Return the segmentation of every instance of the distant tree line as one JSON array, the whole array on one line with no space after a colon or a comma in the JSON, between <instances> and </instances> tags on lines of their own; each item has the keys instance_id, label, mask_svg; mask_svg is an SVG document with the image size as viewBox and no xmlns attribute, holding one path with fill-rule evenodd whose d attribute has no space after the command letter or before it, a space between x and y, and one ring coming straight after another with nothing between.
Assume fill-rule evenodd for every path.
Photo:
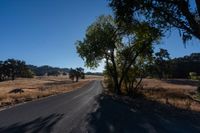
<instances>
[{"instance_id":1,"label":"distant tree line","mask_svg":"<svg viewBox=\"0 0 200 133\"><path fill-rule=\"evenodd\" d=\"M84 74L89 75L94 75L99 76L103 76L103 73L99 72L87 72Z\"/></svg>"},{"instance_id":2,"label":"distant tree line","mask_svg":"<svg viewBox=\"0 0 200 133\"><path fill-rule=\"evenodd\" d=\"M78 82L79 80L79 78L84 79L85 77L84 69L80 67L73 69L53 67L46 65L38 67L33 65L27 65L25 61L23 61L15 59L8 59L4 61L0 61L0 81L13 80L14 80L19 77L24 78L32 78L35 76L51 76L68 75L69 73L69 78L74 81Z\"/></svg>"},{"instance_id":3,"label":"distant tree line","mask_svg":"<svg viewBox=\"0 0 200 133\"><path fill-rule=\"evenodd\" d=\"M10 80L14 80L17 78L15 77L31 78L35 75L34 74L27 66L25 62L25 61L18 60L12 59L7 59L9 60L1 61L0 62L0 81Z\"/></svg>"},{"instance_id":4,"label":"distant tree line","mask_svg":"<svg viewBox=\"0 0 200 133\"><path fill-rule=\"evenodd\" d=\"M172 63L172 77L177 78L188 78L190 72L194 72L198 75L200 75L200 53L194 53L189 56L185 56L182 58L177 58L173 59L171 63Z\"/></svg>"},{"instance_id":5,"label":"distant tree line","mask_svg":"<svg viewBox=\"0 0 200 133\"><path fill-rule=\"evenodd\" d=\"M195 73L193 74L200 75L200 53L192 53L191 55L177 58L171 59L170 60L169 53L166 51L168 50L160 49L160 51L156 53L155 54L153 59L154 59L152 63L147 65L146 70L147 76L156 77L161 79L164 78L191 78L190 74Z\"/></svg>"}]
</instances>

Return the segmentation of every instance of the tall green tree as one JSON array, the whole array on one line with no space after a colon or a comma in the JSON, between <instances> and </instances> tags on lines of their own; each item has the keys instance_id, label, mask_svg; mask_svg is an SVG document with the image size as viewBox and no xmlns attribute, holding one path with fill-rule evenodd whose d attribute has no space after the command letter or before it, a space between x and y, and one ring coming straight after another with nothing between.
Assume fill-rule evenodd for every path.
<instances>
[{"instance_id":1,"label":"tall green tree","mask_svg":"<svg viewBox=\"0 0 200 133\"><path fill-rule=\"evenodd\" d=\"M180 35L181 35L184 42L190 39L194 36L200 40L200 0L110 0L110 5L115 13L118 21L121 24L125 23L125 25L127 25L133 22L137 21L144 22L148 22L152 25L156 27L158 27L162 29L167 30L175 27L176 28L180 31Z\"/></svg>"},{"instance_id":2,"label":"tall green tree","mask_svg":"<svg viewBox=\"0 0 200 133\"><path fill-rule=\"evenodd\" d=\"M76 41L77 51L84 61L85 59L85 65L88 67L95 68L99 66L100 62L104 59L106 60L106 65L111 76L114 82L115 90L116 93L120 93L120 89L119 85L117 69L115 58L115 50L120 47L121 38L120 37L117 33L117 28L113 19L111 16L100 16L97 20L96 22L89 26L86 32L85 38L81 41Z\"/></svg>"},{"instance_id":3,"label":"tall green tree","mask_svg":"<svg viewBox=\"0 0 200 133\"><path fill-rule=\"evenodd\" d=\"M105 60L107 72L111 77L114 84L114 90L116 94L121 94L121 87L124 80L131 67L135 64L138 57L152 52L152 44L159 39L160 33L158 29L152 27L147 23L141 23L133 24L128 31L124 31L119 28L112 16L100 16L94 23L89 26L86 32L85 38L81 41L76 41L77 51L84 61L85 61L85 65L89 67L94 68L98 66L102 60Z\"/></svg>"},{"instance_id":4,"label":"tall green tree","mask_svg":"<svg viewBox=\"0 0 200 133\"><path fill-rule=\"evenodd\" d=\"M154 56L155 60L154 59L155 63L156 70L160 79L164 78L162 77L167 77L167 76L170 72L170 63L169 65L170 56L167 50L165 49L160 49L160 51L156 53L155 54L155 58Z\"/></svg>"}]
</instances>

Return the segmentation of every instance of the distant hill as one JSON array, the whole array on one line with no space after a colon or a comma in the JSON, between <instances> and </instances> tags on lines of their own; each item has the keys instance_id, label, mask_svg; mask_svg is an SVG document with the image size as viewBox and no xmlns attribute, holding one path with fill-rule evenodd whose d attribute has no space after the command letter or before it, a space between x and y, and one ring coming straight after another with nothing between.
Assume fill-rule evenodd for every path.
<instances>
[{"instance_id":1,"label":"distant hill","mask_svg":"<svg viewBox=\"0 0 200 133\"><path fill-rule=\"evenodd\" d=\"M27 65L29 69L33 72L34 72L35 75L38 76L50 75L51 76L64 75L70 72L70 68L64 68L54 67L46 65L40 66L40 67L32 65ZM87 72L84 74L89 75L97 75L102 76L103 74L104 73L96 72Z\"/></svg>"},{"instance_id":2,"label":"distant hill","mask_svg":"<svg viewBox=\"0 0 200 133\"><path fill-rule=\"evenodd\" d=\"M33 65L28 65L28 68L32 70L30 71L33 71L34 72L36 76L42 76L47 74L48 75L54 75L55 76L56 75L65 74L69 72L71 70L68 68L62 68L54 67L46 65L38 67Z\"/></svg>"}]
</instances>

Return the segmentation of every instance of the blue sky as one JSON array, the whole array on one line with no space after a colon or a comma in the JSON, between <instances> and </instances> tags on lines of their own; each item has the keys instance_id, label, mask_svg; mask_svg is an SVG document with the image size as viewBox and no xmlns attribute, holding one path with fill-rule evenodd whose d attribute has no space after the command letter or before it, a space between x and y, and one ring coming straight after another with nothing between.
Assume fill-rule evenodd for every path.
<instances>
[{"instance_id":1,"label":"blue sky","mask_svg":"<svg viewBox=\"0 0 200 133\"><path fill-rule=\"evenodd\" d=\"M49 65L59 67L75 67L79 66L84 67L84 62L78 56L76 52L75 45L76 40L81 40L84 36L86 28L100 15L105 14L111 14L112 12L108 5L108 0L0 0L0 60L5 60L9 58L14 58L24 60L29 64L38 65L38 66L45 65ZM188 43L186 49L184 46L180 38L177 33L172 33L172 35L163 39L161 45L155 46L157 51L161 47L167 49L171 55L171 57L178 57L183 56L189 54L193 52L200 52L200 42L195 39ZM94 71L102 71L102 66Z\"/></svg>"}]
</instances>

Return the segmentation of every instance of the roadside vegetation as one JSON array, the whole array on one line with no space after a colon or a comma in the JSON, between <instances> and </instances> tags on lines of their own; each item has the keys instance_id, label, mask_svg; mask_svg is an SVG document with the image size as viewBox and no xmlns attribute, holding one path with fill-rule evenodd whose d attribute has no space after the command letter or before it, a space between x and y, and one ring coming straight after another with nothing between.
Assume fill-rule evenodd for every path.
<instances>
[{"instance_id":1,"label":"roadside vegetation","mask_svg":"<svg viewBox=\"0 0 200 133\"><path fill-rule=\"evenodd\" d=\"M192 103L199 107L198 97L199 99L199 91L200 59L200 53L194 53L188 56L172 59L170 58L170 54L166 49L161 49L157 52L154 51L154 46L159 44L161 39L168 33L172 32L175 28L179 32L184 44L194 38L200 40L200 5L199 1L195 1L192 7L190 1L173 2L170 0L163 1L157 0L148 0L141 1L135 0L131 1L123 0L110 0L109 4L116 16L104 15L100 16L87 28L85 36L82 40L78 40L76 43L77 52L84 61L86 66L91 68L95 68L99 66L101 62L105 62L104 82L109 91L118 96L124 95L132 97L144 96L153 100L161 101L162 97L166 104L177 106L182 101L181 107L191 109ZM144 85L147 78L153 82L152 78L160 79L160 84L151 88L147 87ZM183 86L176 86L177 88L171 91L170 87L166 88L162 86L166 82L171 82L179 83ZM182 91L185 85L191 86L187 89ZM193 87L189 84L195 82ZM182 79L179 81L175 80L177 79ZM172 86L172 84L167 83Z\"/></svg>"}]
</instances>

